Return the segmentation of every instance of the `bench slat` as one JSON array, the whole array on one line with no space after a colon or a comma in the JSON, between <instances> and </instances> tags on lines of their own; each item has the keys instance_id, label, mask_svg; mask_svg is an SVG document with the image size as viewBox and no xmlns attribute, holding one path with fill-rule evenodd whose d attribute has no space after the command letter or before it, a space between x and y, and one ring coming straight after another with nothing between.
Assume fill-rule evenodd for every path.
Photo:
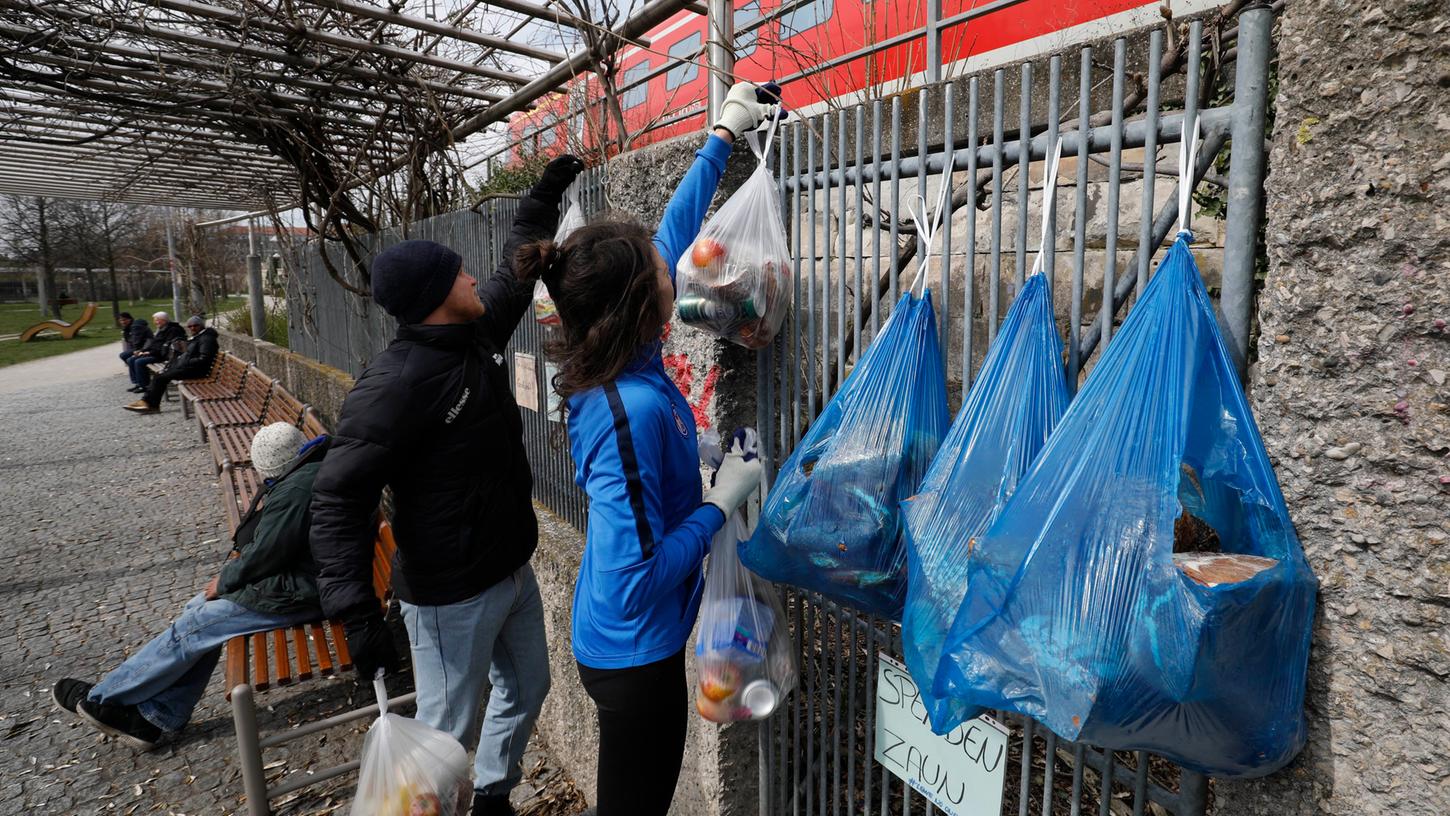
<instances>
[{"instance_id":1,"label":"bench slat","mask_svg":"<svg viewBox=\"0 0 1450 816\"><path fill-rule=\"evenodd\" d=\"M299 682L307 680L313 676L308 651L308 640L305 626L300 625L289 628L298 665L297 678Z\"/></svg>"},{"instance_id":2,"label":"bench slat","mask_svg":"<svg viewBox=\"0 0 1450 816\"><path fill-rule=\"evenodd\" d=\"M230 639L226 646L226 697L230 700L231 690L237 686L248 682L247 673L247 636L238 636Z\"/></svg>"},{"instance_id":3,"label":"bench slat","mask_svg":"<svg viewBox=\"0 0 1450 816\"><path fill-rule=\"evenodd\" d=\"M328 620L327 624L331 630L340 670L345 671L352 668L351 657L346 644L345 635L340 623L336 621Z\"/></svg>"},{"instance_id":4,"label":"bench slat","mask_svg":"<svg viewBox=\"0 0 1450 816\"><path fill-rule=\"evenodd\" d=\"M271 632L274 656L274 674L279 685L289 685L293 678L288 652L288 640L284 629L276 629Z\"/></svg>"},{"instance_id":5,"label":"bench slat","mask_svg":"<svg viewBox=\"0 0 1450 816\"><path fill-rule=\"evenodd\" d=\"M267 660L266 638L265 633L257 633L250 636L251 640L250 647L251 651L253 678L253 688L260 691L270 687Z\"/></svg>"}]
</instances>

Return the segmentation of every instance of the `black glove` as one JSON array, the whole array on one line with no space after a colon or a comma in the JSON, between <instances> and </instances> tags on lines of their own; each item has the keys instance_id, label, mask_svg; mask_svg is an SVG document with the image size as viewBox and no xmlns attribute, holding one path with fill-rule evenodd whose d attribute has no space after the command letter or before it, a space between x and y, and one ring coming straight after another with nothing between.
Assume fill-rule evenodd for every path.
<instances>
[{"instance_id":1,"label":"black glove","mask_svg":"<svg viewBox=\"0 0 1450 816\"><path fill-rule=\"evenodd\" d=\"M557 203L562 199L563 193L585 167L584 161L573 155L565 154L552 160L545 168L540 179L530 193L536 198L551 203Z\"/></svg>"},{"instance_id":2,"label":"black glove","mask_svg":"<svg viewBox=\"0 0 1450 816\"><path fill-rule=\"evenodd\" d=\"M368 681L374 678L380 667L387 673L396 673L400 668L401 662L395 647L392 634L381 612L375 607L369 611L364 610L344 618L343 625L348 649L360 681Z\"/></svg>"}]
</instances>

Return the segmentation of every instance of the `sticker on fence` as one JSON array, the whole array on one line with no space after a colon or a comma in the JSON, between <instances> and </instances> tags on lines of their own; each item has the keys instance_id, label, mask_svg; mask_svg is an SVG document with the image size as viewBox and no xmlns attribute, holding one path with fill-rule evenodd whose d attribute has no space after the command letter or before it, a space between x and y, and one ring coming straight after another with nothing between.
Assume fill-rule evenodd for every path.
<instances>
[{"instance_id":1,"label":"sticker on fence","mask_svg":"<svg viewBox=\"0 0 1450 816\"><path fill-rule=\"evenodd\" d=\"M539 411L538 383L537 376L536 359L534 355L525 353L515 353L515 360L514 373L516 402L520 408L525 408L535 411Z\"/></svg>"},{"instance_id":2,"label":"sticker on fence","mask_svg":"<svg viewBox=\"0 0 1450 816\"><path fill-rule=\"evenodd\" d=\"M545 390L547 401L546 416L552 421L562 421L562 401L553 386L554 380L558 373L558 366L552 362L546 362L544 367L545 381Z\"/></svg>"},{"instance_id":3,"label":"sticker on fence","mask_svg":"<svg viewBox=\"0 0 1450 816\"><path fill-rule=\"evenodd\" d=\"M949 816L996 816L1001 812L1009 730L985 715L966 721L943 737L931 732L927 711L913 679L903 665L885 654L879 654L876 709L875 759Z\"/></svg>"}]
</instances>

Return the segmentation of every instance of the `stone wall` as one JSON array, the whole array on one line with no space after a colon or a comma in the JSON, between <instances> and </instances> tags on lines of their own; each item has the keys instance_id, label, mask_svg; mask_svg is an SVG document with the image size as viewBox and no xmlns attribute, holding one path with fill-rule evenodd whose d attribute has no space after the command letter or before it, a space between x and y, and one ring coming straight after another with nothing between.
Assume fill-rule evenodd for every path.
<instances>
[{"instance_id":1,"label":"stone wall","mask_svg":"<svg viewBox=\"0 0 1450 816\"><path fill-rule=\"evenodd\" d=\"M284 387L300 401L310 406L328 429L333 428L340 411L342 402L355 381L347 373L266 341L257 340L248 335L218 328L221 349L256 365L266 375L280 381Z\"/></svg>"},{"instance_id":2,"label":"stone wall","mask_svg":"<svg viewBox=\"0 0 1450 816\"><path fill-rule=\"evenodd\" d=\"M1443 0L1289 2L1279 35L1279 88L1267 194L1268 280L1259 305L1261 335L1250 389L1254 407L1291 513L1322 588L1308 683L1309 746L1293 766L1266 780L1216 786L1219 814L1376 816L1450 813L1450 540L1450 390L1445 386L1450 359L1450 158L1450 3Z\"/></svg>"}]
</instances>

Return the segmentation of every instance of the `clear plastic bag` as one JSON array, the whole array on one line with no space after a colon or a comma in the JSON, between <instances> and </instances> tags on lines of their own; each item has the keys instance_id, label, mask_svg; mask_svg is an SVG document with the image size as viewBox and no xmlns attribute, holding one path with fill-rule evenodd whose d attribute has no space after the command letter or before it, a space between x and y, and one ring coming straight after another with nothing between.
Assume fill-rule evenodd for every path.
<instances>
[{"instance_id":1,"label":"clear plastic bag","mask_svg":"<svg viewBox=\"0 0 1450 816\"><path fill-rule=\"evenodd\" d=\"M462 745L450 735L413 719L388 712L386 690L380 677L373 683L382 713L369 729L364 742L359 782L351 811L352 816L464 816L471 805L472 792L467 754Z\"/></svg>"},{"instance_id":2,"label":"clear plastic bag","mask_svg":"<svg viewBox=\"0 0 1450 816\"><path fill-rule=\"evenodd\" d=\"M705 583L696 650L698 679L696 709L703 718L718 723L764 719L780 708L796 681L794 646L778 596L769 584L753 575L739 561L737 546L750 534L742 512L736 512L714 538ZM706 452L713 450L718 464L718 445L711 431L701 439L702 458L711 461Z\"/></svg>"},{"instance_id":3,"label":"clear plastic bag","mask_svg":"<svg viewBox=\"0 0 1450 816\"><path fill-rule=\"evenodd\" d=\"M676 308L681 321L748 348L761 349L775 338L790 308L792 296L792 262L781 214L777 183L765 160L776 129L773 123L761 146L756 145L756 134L750 134L749 146L760 160L753 174L704 225L690 250L677 261Z\"/></svg>"},{"instance_id":4,"label":"clear plastic bag","mask_svg":"<svg viewBox=\"0 0 1450 816\"><path fill-rule=\"evenodd\" d=\"M553 239L555 244L561 244L575 231L585 224L585 217L577 195L577 180L570 185L565 194L566 210L561 219ZM555 303L543 281L538 280L534 289L533 304L534 319L541 325L554 326L561 324Z\"/></svg>"}]
</instances>

